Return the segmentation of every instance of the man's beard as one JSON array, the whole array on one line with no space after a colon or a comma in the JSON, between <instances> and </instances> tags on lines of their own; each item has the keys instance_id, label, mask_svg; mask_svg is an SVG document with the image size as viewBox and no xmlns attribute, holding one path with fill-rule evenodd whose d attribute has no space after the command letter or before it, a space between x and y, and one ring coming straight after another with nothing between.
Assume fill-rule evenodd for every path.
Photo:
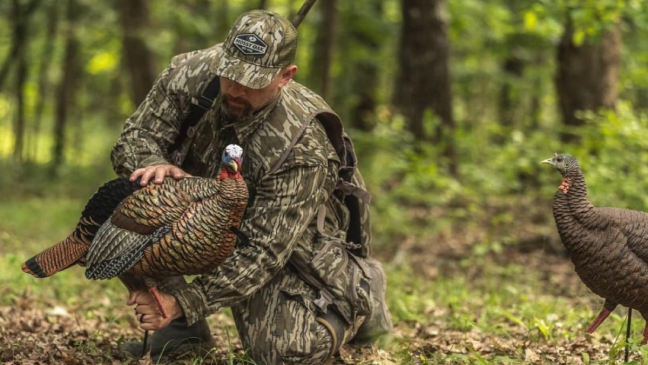
<instances>
[{"instance_id":1,"label":"man's beard","mask_svg":"<svg viewBox=\"0 0 648 365\"><path fill-rule=\"evenodd\" d=\"M241 98L237 98L230 96L232 95L224 94L223 95L222 109L226 118L230 122L235 122L239 121L246 120L252 116L254 110L251 104L247 101ZM233 106L232 102L237 103Z\"/></svg>"}]
</instances>

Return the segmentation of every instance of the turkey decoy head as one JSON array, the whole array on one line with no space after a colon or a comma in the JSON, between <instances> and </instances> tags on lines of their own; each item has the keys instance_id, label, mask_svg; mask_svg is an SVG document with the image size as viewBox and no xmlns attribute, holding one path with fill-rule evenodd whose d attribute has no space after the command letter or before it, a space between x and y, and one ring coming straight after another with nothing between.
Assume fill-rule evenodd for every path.
<instances>
[{"instance_id":1,"label":"turkey decoy head","mask_svg":"<svg viewBox=\"0 0 648 365\"><path fill-rule=\"evenodd\" d=\"M240 176L240 172L242 168L242 157L243 151L241 147L235 144L229 144L225 149L223 153L222 158L223 172L228 174L232 177L236 177Z\"/></svg>"},{"instance_id":2,"label":"turkey decoy head","mask_svg":"<svg viewBox=\"0 0 648 365\"><path fill-rule=\"evenodd\" d=\"M559 154L555 153L553 158L547 159L540 162L543 164L549 164L553 166L560 172L563 177L567 177L579 169L578 161L572 156L568 154Z\"/></svg>"}]
</instances>

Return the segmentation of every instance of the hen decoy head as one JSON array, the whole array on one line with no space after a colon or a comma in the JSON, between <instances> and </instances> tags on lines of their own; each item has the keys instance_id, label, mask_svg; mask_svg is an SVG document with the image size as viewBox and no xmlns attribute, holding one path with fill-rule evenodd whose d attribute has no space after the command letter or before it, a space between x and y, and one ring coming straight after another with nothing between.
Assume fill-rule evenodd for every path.
<instances>
[{"instance_id":1,"label":"hen decoy head","mask_svg":"<svg viewBox=\"0 0 648 365\"><path fill-rule=\"evenodd\" d=\"M561 154L555 153L553 158L547 159L542 161L541 164L549 164L555 167L561 174L564 177L570 176L571 174L579 169L578 161L571 155L567 154Z\"/></svg>"}]
</instances>

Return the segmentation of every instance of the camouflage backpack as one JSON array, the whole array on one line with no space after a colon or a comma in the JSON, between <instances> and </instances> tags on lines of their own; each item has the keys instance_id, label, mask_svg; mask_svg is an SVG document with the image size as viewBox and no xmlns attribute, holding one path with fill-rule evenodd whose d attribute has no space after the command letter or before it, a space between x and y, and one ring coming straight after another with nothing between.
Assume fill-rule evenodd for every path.
<instances>
[{"instance_id":1,"label":"camouflage backpack","mask_svg":"<svg viewBox=\"0 0 648 365\"><path fill-rule=\"evenodd\" d=\"M316 119L321 123L341 162L338 172L338 181L334 191L349 211L349 227L342 235L330 235L323 230L327 211L325 202L320 208L317 215L317 227L318 233L314 240L313 257L306 257L304 252L295 251L289 261L297 270L301 278L319 292L319 298L313 302L321 313L320 317L329 322L335 322L335 316L330 315L329 307L333 307L348 325L354 325L357 316L364 316L371 312L370 286L367 280L371 275L364 259L371 255L371 230L369 218L369 204L372 196L366 192L364 182L357 168L357 158L350 138L344 132L339 117L333 113L323 112L317 115ZM302 134L298 133L294 139L270 171L276 171L288 156L292 148ZM340 341L344 326L333 326ZM358 265L351 265L351 260ZM342 342L336 344L337 348Z\"/></svg>"},{"instance_id":2,"label":"camouflage backpack","mask_svg":"<svg viewBox=\"0 0 648 365\"><path fill-rule=\"evenodd\" d=\"M342 123L337 115L327 112L322 112L315 117L322 125L341 162L338 172L338 181L333 194L339 194L341 199L349 211L350 222L346 235L347 248L355 255L361 257L368 257L371 253L371 235L368 206L371 200L371 196L366 190L364 182L358 170L357 159L351 139L343 130ZM289 155L293 147L300 138L307 125L303 125L301 132L296 135L291 143L271 168L270 173L275 172ZM326 212L322 207L317 216L318 231L323 234L324 216Z\"/></svg>"}]
</instances>

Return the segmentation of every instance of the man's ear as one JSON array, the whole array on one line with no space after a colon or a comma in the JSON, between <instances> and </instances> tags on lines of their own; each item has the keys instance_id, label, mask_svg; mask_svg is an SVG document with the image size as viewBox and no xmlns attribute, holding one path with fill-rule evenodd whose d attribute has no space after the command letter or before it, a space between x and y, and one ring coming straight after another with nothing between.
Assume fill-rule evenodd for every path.
<instances>
[{"instance_id":1,"label":"man's ear","mask_svg":"<svg viewBox=\"0 0 648 365\"><path fill-rule=\"evenodd\" d=\"M298 69L296 65L292 65L285 67L278 76L280 80L279 81L278 87L281 88L287 84L295 75L296 74Z\"/></svg>"}]
</instances>

